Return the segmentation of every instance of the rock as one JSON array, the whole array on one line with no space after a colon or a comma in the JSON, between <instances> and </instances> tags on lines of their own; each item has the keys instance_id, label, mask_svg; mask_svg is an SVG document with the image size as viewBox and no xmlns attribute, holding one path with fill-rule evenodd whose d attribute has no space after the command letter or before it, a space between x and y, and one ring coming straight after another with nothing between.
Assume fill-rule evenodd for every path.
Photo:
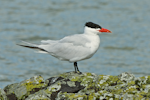
<instances>
[{"instance_id":1,"label":"rock","mask_svg":"<svg viewBox=\"0 0 150 100\"><path fill-rule=\"evenodd\" d=\"M44 80L41 76L35 76L27 80L23 81L19 83L12 84L5 87L4 90L6 93L6 95L9 100L18 100L27 98L29 94L32 94L40 90L40 89L44 89L42 88L46 87L46 83L45 85Z\"/></svg>"},{"instance_id":2,"label":"rock","mask_svg":"<svg viewBox=\"0 0 150 100\"><path fill-rule=\"evenodd\" d=\"M3 89L0 89L0 100L109 100L123 100L131 100L136 99L141 100L150 99L150 76L145 76L136 78L133 74L127 73L126 72L121 74L117 76L105 75L97 75L93 73L85 73L79 74L81 73L67 72L69 73L64 73L57 76L52 77L44 81L44 79L40 76L35 76L19 83L12 84L7 86Z\"/></svg>"},{"instance_id":3,"label":"rock","mask_svg":"<svg viewBox=\"0 0 150 100\"><path fill-rule=\"evenodd\" d=\"M7 100L7 98L6 94L3 89L0 88L0 100Z\"/></svg>"}]
</instances>

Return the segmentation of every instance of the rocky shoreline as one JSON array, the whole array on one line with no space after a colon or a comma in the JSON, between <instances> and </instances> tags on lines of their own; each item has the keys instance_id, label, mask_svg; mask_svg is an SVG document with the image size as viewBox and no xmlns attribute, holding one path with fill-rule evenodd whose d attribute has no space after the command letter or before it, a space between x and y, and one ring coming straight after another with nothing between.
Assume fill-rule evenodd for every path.
<instances>
[{"instance_id":1,"label":"rocky shoreline","mask_svg":"<svg viewBox=\"0 0 150 100\"><path fill-rule=\"evenodd\" d=\"M117 76L105 75L97 75L93 73L82 73L82 74L71 72L67 72L69 73L64 73L57 76L52 77L48 79L44 80L42 76L35 76L23 81L19 83L15 83L7 86L3 89L0 89L0 100L134 100L149 100L150 98L150 76L136 77L132 74L126 72L121 74Z\"/></svg>"}]
</instances>

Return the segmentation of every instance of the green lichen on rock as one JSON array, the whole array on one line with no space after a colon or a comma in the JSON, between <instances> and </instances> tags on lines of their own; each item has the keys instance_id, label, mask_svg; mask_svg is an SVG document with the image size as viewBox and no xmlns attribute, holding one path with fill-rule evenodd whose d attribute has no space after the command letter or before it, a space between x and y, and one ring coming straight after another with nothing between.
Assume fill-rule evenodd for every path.
<instances>
[{"instance_id":1,"label":"green lichen on rock","mask_svg":"<svg viewBox=\"0 0 150 100\"><path fill-rule=\"evenodd\" d=\"M11 100L11 98L20 100L22 99L24 99L30 94L38 91L47 85L44 83L44 79L40 76L35 76L31 78L26 80L19 83L12 84L5 87L4 89L8 98Z\"/></svg>"},{"instance_id":2,"label":"green lichen on rock","mask_svg":"<svg viewBox=\"0 0 150 100\"><path fill-rule=\"evenodd\" d=\"M35 76L29 79L24 82L21 83L22 86L25 86L28 92L34 91L38 91L35 89L39 89L45 87L46 85L44 82L44 81L43 77L39 76Z\"/></svg>"},{"instance_id":3,"label":"green lichen on rock","mask_svg":"<svg viewBox=\"0 0 150 100\"><path fill-rule=\"evenodd\" d=\"M93 73L81 73L67 72L69 73L64 73L57 76L52 77L44 81L44 79L40 76L36 76L26 80L19 83L12 84L5 87L4 90L0 89L0 99L3 100L9 100L13 99L22 100L104 100L143 100L149 100L150 98L150 76L137 77L136 79L133 74L125 73L121 73L121 74L117 76L105 75L97 75Z\"/></svg>"},{"instance_id":4,"label":"green lichen on rock","mask_svg":"<svg viewBox=\"0 0 150 100\"><path fill-rule=\"evenodd\" d=\"M65 93L60 92L59 94L58 92L58 95L56 99L61 100L59 99L64 100L88 100L87 97L87 95L79 93L71 93L63 92ZM93 100L92 98L91 100Z\"/></svg>"},{"instance_id":5,"label":"green lichen on rock","mask_svg":"<svg viewBox=\"0 0 150 100\"><path fill-rule=\"evenodd\" d=\"M0 88L0 100L7 100L7 98L6 94L3 89Z\"/></svg>"}]
</instances>

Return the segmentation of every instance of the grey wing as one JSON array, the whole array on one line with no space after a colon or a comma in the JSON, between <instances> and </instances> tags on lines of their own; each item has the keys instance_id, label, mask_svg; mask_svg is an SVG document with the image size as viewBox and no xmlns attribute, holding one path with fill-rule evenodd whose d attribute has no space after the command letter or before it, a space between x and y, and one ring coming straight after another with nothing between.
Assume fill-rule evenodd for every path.
<instances>
[{"instance_id":1,"label":"grey wing","mask_svg":"<svg viewBox=\"0 0 150 100\"><path fill-rule=\"evenodd\" d=\"M51 55L61 60L64 60L72 62L78 61L89 58L91 55L90 55L91 53L90 48L81 46L75 46L71 43L57 43L50 46L51 45L41 45L40 48L42 48L49 52Z\"/></svg>"},{"instance_id":2,"label":"grey wing","mask_svg":"<svg viewBox=\"0 0 150 100\"><path fill-rule=\"evenodd\" d=\"M59 40L43 40L42 39L41 44L49 44L62 43L71 43L75 45L80 45L85 46L85 44L90 42L90 40L88 40L84 34L74 34L76 35L67 36Z\"/></svg>"},{"instance_id":3,"label":"grey wing","mask_svg":"<svg viewBox=\"0 0 150 100\"><path fill-rule=\"evenodd\" d=\"M60 43L74 43L72 44L77 45L82 46L80 45L85 46L86 43L90 43L90 39L89 41L86 37L86 35L82 34L77 34L69 36L62 38L64 39L59 40Z\"/></svg>"},{"instance_id":4,"label":"grey wing","mask_svg":"<svg viewBox=\"0 0 150 100\"><path fill-rule=\"evenodd\" d=\"M75 44L75 40L74 42L66 42L62 41L64 42L59 42L48 44L43 45L39 45L39 47L44 49L45 50L49 52L49 54L50 54L55 57L61 60L64 60L72 62L83 60L88 58L92 56L90 49L91 48L89 48L85 46L81 45L81 43L77 44L79 45Z\"/></svg>"},{"instance_id":5,"label":"grey wing","mask_svg":"<svg viewBox=\"0 0 150 100\"><path fill-rule=\"evenodd\" d=\"M42 40L41 43L44 44L53 44L58 42L58 40Z\"/></svg>"},{"instance_id":6,"label":"grey wing","mask_svg":"<svg viewBox=\"0 0 150 100\"><path fill-rule=\"evenodd\" d=\"M87 43L91 42L86 38L85 37L83 34L78 34L70 36L69 36L62 38L64 39L58 40L52 40L40 41L44 44L39 45L39 47L47 51L53 56L61 60L65 60L68 61L73 62L81 60L86 59L92 56L91 52L89 47L86 47L86 43Z\"/></svg>"}]
</instances>

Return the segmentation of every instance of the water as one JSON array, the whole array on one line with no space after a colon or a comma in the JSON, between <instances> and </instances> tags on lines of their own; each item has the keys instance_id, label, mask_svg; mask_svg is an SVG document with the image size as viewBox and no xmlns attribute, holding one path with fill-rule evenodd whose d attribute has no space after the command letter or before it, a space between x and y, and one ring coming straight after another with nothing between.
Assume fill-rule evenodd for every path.
<instances>
[{"instance_id":1,"label":"water","mask_svg":"<svg viewBox=\"0 0 150 100\"><path fill-rule=\"evenodd\" d=\"M78 62L79 68L82 72L89 72L98 74L111 75L117 75L123 72L128 72L132 73L137 77L145 75L149 75L150 65L150 24L149 25L150 19L150 0L117 0L113 1L107 0L81 0L42 0L1 0L0 3L0 88L4 88L8 84L16 83L29 78L36 75L42 75L45 79L52 76L62 73L74 70L72 63L60 61L53 57L49 55L33 53L35 51L28 49L15 45L23 40L33 43L38 43L44 39L59 39L67 35L70 35L78 33L82 33L85 22L90 21L94 22L101 25L101 26L110 30L114 33L110 34L106 33L100 35L101 39L101 44L99 49L95 55L90 59L84 61Z\"/></svg>"}]
</instances>

